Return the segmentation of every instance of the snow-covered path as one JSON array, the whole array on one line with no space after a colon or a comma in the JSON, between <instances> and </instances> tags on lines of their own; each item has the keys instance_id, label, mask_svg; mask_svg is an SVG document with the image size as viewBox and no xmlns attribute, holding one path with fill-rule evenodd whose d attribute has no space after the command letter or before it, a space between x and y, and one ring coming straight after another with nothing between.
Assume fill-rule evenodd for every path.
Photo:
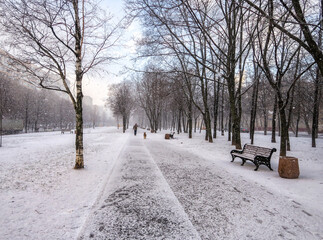
<instances>
[{"instance_id":1,"label":"snow-covered path","mask_svg":"<svg viewBox=\"0 0 323 240\"><path fill-rule=\"evenodd\" d=\"M275 194L264 187L232 174L213 162L208 161L199 156L172 145L168 142L150 141L146 144L178 200L182 204L192 223L199 233L202 239L323 239L322 218L319 214L313 213L308 213L301 204L295 201L290 202L286 197Z\"/></svg>"},{"instance_id":2,"label":"snow-covered path","mask_svg":"<svg viewBox=\"0 0 323 240\"><path fill-rule=\"evenodd\" d=\"M263 166L255 173L253 164L247 163L242 167L238 160L231 164L229 151L233 148L224 136L219 136L213 144L203 141L203 134L194 134L194 139L188 139L186 134L176 135L176 139L165 141L163 133L151 134L144 141L141 128L135 137L130 131L124 134L119 129L111 128L85 129L85 170L72 170L74 163L74 134L62 134L57 132L4 136L4 145L0 150L0 239L186 239L323 239L323 209L322 205L323 193L323 163L321 159L323 152L323 139L318 139L318 147L314 149L310 147L310 138L291 138L293 151L289 153L299 158L301 172L300 179L281 179L277 174L278 156L274 155L272 159L273 172ZM277 147L278 143L272 144L268 137L258 133L256 145ZM247 135L242 135L243 144L249 140Z\"/></svg>"},{"instance_id":3,"label":"snow-covered path","mask_svg":"<svg viewBox=\"0 0 323 240\"><path fill-rule=\"evenodd\" d=\"M166 141L161 139L162 135L152 135L149 139L143 140L141 136L131 136L118 160L118 166L115 170L100 201L89 218L79 239L209 239L323 239L323 220L320 214L321 210L315 212L298 202L269 188L234 173L223 168L220 164L203 157L206 154L195 154L177 145L175 141ZM274 173L268 170L258 173L258 177L262 177L265 172Z\"/></svg>"},{"instance_id":4,"label":"snow-covered path","mask_svg":"<svg viewBox=\"0 0 323 240\"><path fill-rule=\"evenodd\" d=\"M93 210L93 213L85 224L79 239L173 239L201 239L192 225L182 207L168 185L153 159L147 150L141 138L132 136L126 144L118 160L118 164L109 181L106 190L102 196L101 200Z\"/></svg>"}]
</instances>

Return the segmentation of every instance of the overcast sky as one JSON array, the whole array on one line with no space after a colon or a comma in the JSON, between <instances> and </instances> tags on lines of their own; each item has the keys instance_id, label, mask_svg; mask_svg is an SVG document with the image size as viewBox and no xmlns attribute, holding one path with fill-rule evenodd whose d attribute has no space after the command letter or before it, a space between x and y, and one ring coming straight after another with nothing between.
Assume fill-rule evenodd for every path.
<instances>
[{"instance_id":1,"label":"overcast sky","mask_svg":"<svg viewBox=\"0 0 323 240\"><path fill-rule=\"evenodd\" d=\"M122 59L118 62L114 64L105 66L103 68L109 72L109 74L101 74L101 76L91 75L85 76L84 81L84 95L90 96L93 100L93 104L100 105L104 105L105 101L107 97L107 92L109 84L117 83L123 80L127 75L122 75L121 73L124 69L124 65L131 65L130 58L131 53L135 53L135 43L134 38L140 37L140 28L138 23L133 23L124 33L123 40L126 47L121 47L116 50L124 56L129 56ZM113 22L116 23L124 16L123 4L124 4L122 0L103 0L101 3L103 9L105 9L113 15Z\"/></svg>"}]
</instances>

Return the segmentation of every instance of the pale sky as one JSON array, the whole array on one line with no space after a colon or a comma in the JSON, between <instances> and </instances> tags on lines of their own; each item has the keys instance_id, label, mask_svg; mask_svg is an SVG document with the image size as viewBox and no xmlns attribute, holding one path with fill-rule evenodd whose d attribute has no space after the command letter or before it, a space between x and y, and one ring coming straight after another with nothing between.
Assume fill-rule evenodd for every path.
<instances>
[{"instance_id":1,"label":"pale sky","mask_svg":"<svg viewBox=\"0 0 323 240\"><path fill-rule=\"evenodd\" d=\"M121 73L125 65L130 66L131 64L130 58L131 58L130 54L135 52L135 42L134 38L137 38L141 36L141 31L138 23L133 23L124 33L124 39L126 47L121 47L115 50L125 56L127 56L116 63L112 65L108 65L103 67L110 73L106 74L99 74L102 76L95 76L92 74L84 77L83 87L84 95L89 96L93 98L93 104L99 105L103 106L107 97L108 89L109 84L118 83L128 76ZM117 23L124 15L123 4L124 4L122 0L103 0L101 3L103 9L108 9L107 11L113 15L113 22Z\"/></svg>"}]
</instances>

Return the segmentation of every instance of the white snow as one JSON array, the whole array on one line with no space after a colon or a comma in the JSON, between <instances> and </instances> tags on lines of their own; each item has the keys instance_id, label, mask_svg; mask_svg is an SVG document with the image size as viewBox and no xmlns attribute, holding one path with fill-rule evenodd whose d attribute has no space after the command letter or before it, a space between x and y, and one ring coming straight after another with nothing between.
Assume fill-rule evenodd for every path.
<instances>
[{"instance_id":1,"label":"white snow","mask_svg":"<svg viewBox=\"0 0 323 240\"><path fill-rule=\"evenodd\" d=\"M74 170L74 147L75 135L56 132L27 134L4 136L3 145L0 149L0 239L164 239L262 239L323 239L323 173L323 139L319 137L316 148L311 148L311 139L305 136L297 138L291 136L292 150L289 155L299 158L300 174L299 179L283 179L278 176L278 152L274 153L272 160L273 171L262 165L256 173L252 163L248 162L243 166L238 158L231 164L230 152L233 148L227 140L227 136L218 136L213 143L204 142L204 134L195 133L192 139L188 139L186 134L175 135L175 139L165 141L164 136L165 132L154 134L149 133L145 141L142 136L143 130L139 130L137 136L133 136L130 130L124 134L114 127L109 128L85 129L85 170ZM270 137L257 132L254 145L279 148L279 137L276 144L270 143ZM242 133L242 143L249 143L248 134Z\"/></svg>"},{"instance_id":2,"label":"white snow","mask_svg":"<svg viewBox=\"0 0 323 240\"><path fill-rule=\"evenodd\" d=\"M97 198L114 164L128 135L123 135L113 128L106 129L85 130L85 170L73 170L74 162L74 148L75 134L60 134L60 132L28 134L4 136L3 145L0 151L0 239L73 239L78 233Z\"/></svg>"}]
</instances>

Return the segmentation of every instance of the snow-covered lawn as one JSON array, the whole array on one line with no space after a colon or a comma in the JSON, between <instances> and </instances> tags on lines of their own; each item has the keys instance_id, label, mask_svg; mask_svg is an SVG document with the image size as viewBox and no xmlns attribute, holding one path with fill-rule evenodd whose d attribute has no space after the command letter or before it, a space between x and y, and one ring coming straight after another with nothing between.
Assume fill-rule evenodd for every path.
<instances>
[{"instance_id":1,"label":"snow-covered lawn","mask_svg":"<svg viewBox=\"0 0 323 240\"><path fill-rule=\"evenodd\" d=\"M75 134L60 134L60 132L28 134L5 136L3 140L3 146L0 150L0 239L75 239L92 207L103 188L126 139L129 135L123 135L116 128L85 129L85 161L86 167L83 171L73 170L74 162L74 148Z\"/></svg>"},{"instance_id":2,"label":"snow-covered lawn","mask_svg":"<svg viewBox=\"0 0 323 240\"><path fill-rule=\"evenodd\" d=\"M266 187L293 200L295 200L313 209L313 213L319 210L323 219L323 208L322 204L323 198L323 139L321 136L317 141L317 148L311 148L311 137L291 137L291 152L286 153L289 156L297 157L299 161L300 175L298 179L286 179L280 178L278 173L279 151L280 138L276 137L277 143L271 143L271 135L266 136L259 132L255 134L255 141L254 145L278 149L272 156L271 163L274 172L270 171L266 166L261 165L257 172L252 171L256 166L248 161L244 166L240 166L241 162L240 158L235 159L234 163L231 163L231 157L229 153L233 148L227 140L227 136L221 136L219 132L213 144L208 143L204 141L204 134L195 133L193 139L189 139L184 135L175 135L176 139L172 141L172 145L176 145L177 147L198 155L214 163L223 168L231 174L241 176L242 178ZM250 144L249 133L241 133L242 145L246 143Z\"/></svg>"},{"instance_id":3,"label":"snow-covered lawn","mask_svg":"<svg viewBox=\"0 0 323 240\"><path fill-rule=\"evenodd\" d=\"M133 136L130 130L125 134L115 128L85 129L85 170L73 170L74 160L74 135L56 132L5 136L3 140L4 145L0 150L0 239L244 239L323 239L323 159L323 139L318 139L317 148L311 148L309 137L291 138L292 150L291 155L299 158L301 176L297 179L283 179L278 176L278 152L272 156L273 171L262 165L256 173L252 163L248 162L243 166L238 158L232 164L229 152L233 148L224 136L219 136L212 144L204 141L204 134L195 133L193 139L188 139L186 134L175 135L175 139L164 140L164 132L153 134L149 133L145 141L142 136L143 130L139 130L137 136ZM269 137L257 132L255 140L255 145L279 148L279 144L272 144ZM248 134L242 134L243 143L249 143Z\"/></svg>"}]
</instances>

